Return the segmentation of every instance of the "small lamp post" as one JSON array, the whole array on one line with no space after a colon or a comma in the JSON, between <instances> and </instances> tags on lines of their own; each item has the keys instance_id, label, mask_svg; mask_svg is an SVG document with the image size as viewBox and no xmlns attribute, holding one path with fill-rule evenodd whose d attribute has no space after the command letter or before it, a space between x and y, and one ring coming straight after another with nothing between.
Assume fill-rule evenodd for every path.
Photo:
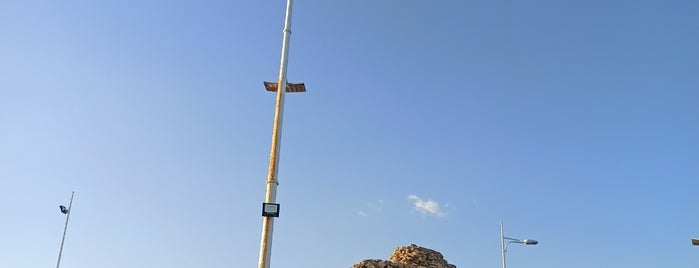
<instances>
[{"instance_id":1,"label":"small lamp post","mask_svg":"<svg viewBox=\"0 0 699 268\"><path fill-rule=\"evenodd\" d=\"M68 208L62 205L59 206L61 213L65 214L66 218L63 233L61 242L58 255L56 266L56 268L59 268L62 255L63 248L67 231L68 223L72 207L73 198L74 196L74 192L72 192L70 202Z\"/></svg>"},{"instance_id":2,"label":"small lamp post","mask_svg":"<svg viewBox=\"0 0 699 268\"><path fill-rule=\"evenodd\" d=\"M506 265L505 254L507 251L507 246L511 243L517 243L527 245L537 245L539 241L531 239L526 239L522 240L513 238L505 237L503 231L503 224L504 223L500 222L501 243L502 263L502 268L506 268ZM505 240L508 240L506 244Z\"/></svg>"}]
</instances>

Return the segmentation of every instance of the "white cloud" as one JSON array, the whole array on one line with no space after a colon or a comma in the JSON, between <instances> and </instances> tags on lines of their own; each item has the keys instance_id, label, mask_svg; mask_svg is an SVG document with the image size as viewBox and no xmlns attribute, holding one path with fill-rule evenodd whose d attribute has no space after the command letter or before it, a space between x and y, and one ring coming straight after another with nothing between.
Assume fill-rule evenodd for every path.
<instances>
[{"instance_id":1,"label":"white cloud","mask_svg":"<svg viewBox=\"0 0 699 268\"><path fill-rule=\"evenodd\" d=\"M413 194L408 195L408 199L412 201L414 206L414 209L424 215L428 215L438 217L442 217L446 216L446 213L442 212L439 203L435 201L429 199L425 200Z\"/></svg>"},{"instance_id":2,"label":"white cloud","mask_svg":"<svg viewBox=\"0 0 699 268\"><path fill-rule=\"evenodd\" d=\"M366 205L366 207L370 210L377 211L381 211L382 209L382 207L383 203L380 199L378 203L368 202Z\"/></svg>"},{"instance_id":3,"label":"white cloud","mask_svg":"<svg viewBox=\"0 0 699 268\"><path fill-rule=\"evenodd\" d=\"M356 213L360 216L367 217L371 215L373 215L378 214L382 212L382 208L384 201L381 199L376 200L378 201L364 203L366 204Z\"/></svg>"}]
</instances>

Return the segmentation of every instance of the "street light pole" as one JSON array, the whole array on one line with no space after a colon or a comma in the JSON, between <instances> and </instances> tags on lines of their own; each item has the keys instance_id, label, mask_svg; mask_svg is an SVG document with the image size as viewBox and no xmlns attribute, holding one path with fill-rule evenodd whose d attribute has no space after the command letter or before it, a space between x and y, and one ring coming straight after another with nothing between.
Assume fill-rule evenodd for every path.
<instances>
[{"instance_id":1,"label":"street light pole","mask_svg":"<svg viewBox=\"0 0 699 268\"><path fill-rule=\"evenodd\" d=\"M501 220L500 225L501 243L502 262L502 268L506 268L505 253L506 252L504 240L503 226L503 222Z\"/></svg>"},{"instance_id":2,"label":"street light pole","mask_svg":"<svg viewBox=\"0 0 699 268\"><path fill-rule=\"evenodd\" d=\"M279 214L279 205L275 204L278 183L277 176L278 174L279 154L281 143L283 110L285 94L287 91L292 92L305 92L305 86L303 83L299 84L288 84L286 79L291 29L291 24L293 1L287 0L286 14L283 35L282 50L278 80L277 84L265 82L265 86L268 91L276 91L276 99L270 155L268 173L266 184L266 197L263 206L263 223L258 268L269 268L270 264L273 235L274 220ZM267 208L271 208L269 212Z\"/></svg>"},{"instance_id":3,"label":"street light pole","mask_svg":"<svg viewBox=\"0 0 699 268\"><path fill-rule=\"evenodd\" d=\"M71 211L74 194L72 191L69 206L66 211L65 207L61 206L60 207L62 212L66 215L66 219L65 223L61 242L59 250L58 257L56 265L56 268L59 268L63 248L67 230L68 223Z\"/></svg>"},{"instance_id":4,"label":"street light pole","mask_svg":"<svg viewBox=\"0 0 699 268\"><path fill-rule=\"evenodd\" d=\"M539 241L531 239L526 239L522 240L513 238L506 237L504 236L503 227L503 223L501 220L500 225L501 242L502 264L502 268L506 268L505 254L507 251L507 246L511 243L518 243L526 245L537 245ZM507 244L504 240L508 240Z\"/></svg>"}]
</instances>

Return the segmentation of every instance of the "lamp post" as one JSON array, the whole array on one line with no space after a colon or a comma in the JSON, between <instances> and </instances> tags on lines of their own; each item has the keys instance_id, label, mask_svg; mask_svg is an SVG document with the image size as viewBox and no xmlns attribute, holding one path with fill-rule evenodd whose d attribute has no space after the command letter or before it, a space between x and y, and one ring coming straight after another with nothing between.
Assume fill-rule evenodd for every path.
<instances>
[{"instance_id":1,"label":"lamp post","mask_svg":"<svg viewBox=\"0 0 699 268\"><path fill-rule=\"evenodd\" d=\"M693 238L691 239L692 245L697 246L699 246L699 238Z\"/></svg>"},{"instance_id":2,"label":"lamp post","mask_svg":"<svg viewBox=\"0 0 699 268\"><path fill-rule=\"evenodd\" d=\"M74 196L74 192L72 192L70 202L68 208L62 205L59 206L61 212L66 215L66 218L63 233L61 242L58 255L56 266L56 268L59 268L60 264L61 257L67 230L68 223L71 211L73 198Z\"/></svg>"},{"instance_id":3,"label":"lamp post","mask_svg":"<svg viewBox=\"0 0 699 268\"><path fill-rule=\"evenodd\" d=\"M278 157L281 139L284 98L286 92L306 92L304 83L295 84L287 83L286 75L287 71L289 48L289 42L291 31L291 24L293 1L287 0L285 22L283 32L283 37L281 58L279 74L277 83L268 82L264 82L265 90L276 92L276 100L273 127L271 148L267 180L266 181L266 196L262 211L263 221L258 268L270 268L271 251L273 232L274 218L279 216L279 204L276 204L276 194L278 182L277 177L278 171L279 157Z\"/></svg>"},{"instance_id":4,"label":"lamp post","mask_svg":"<svg viewBox=\"0 0 699 268\"><path fill-rule=\"evenodd\" d=\"M526 239L522 240L513 238L505 237L503 231L503 224L504 223L500 222L501 245L502 261L502 268L506 268L506 265L505 254L507 251L507 246L511 243L518 243L526 245L537 245L539 241L531 239ZM506 244L505 240L508 240Z\"/></svg>"}]
</instances>

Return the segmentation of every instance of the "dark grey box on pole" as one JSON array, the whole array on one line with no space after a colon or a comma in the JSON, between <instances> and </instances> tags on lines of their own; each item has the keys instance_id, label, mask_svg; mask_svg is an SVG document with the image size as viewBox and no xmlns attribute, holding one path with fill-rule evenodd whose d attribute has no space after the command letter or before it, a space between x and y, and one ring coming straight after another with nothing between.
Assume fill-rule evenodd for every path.
<instances>
[{"instance_id":1,"label":"dark grey box on pole","mask_svg":"<svg viewBox=\"0 0 699 268\"><path fill-rule=\"evenodd\" d=\"M279 214L280 204L274 203L263 203L262 212L262 216L265 217L279 217Z\"/></svg>"}]
</instances>

